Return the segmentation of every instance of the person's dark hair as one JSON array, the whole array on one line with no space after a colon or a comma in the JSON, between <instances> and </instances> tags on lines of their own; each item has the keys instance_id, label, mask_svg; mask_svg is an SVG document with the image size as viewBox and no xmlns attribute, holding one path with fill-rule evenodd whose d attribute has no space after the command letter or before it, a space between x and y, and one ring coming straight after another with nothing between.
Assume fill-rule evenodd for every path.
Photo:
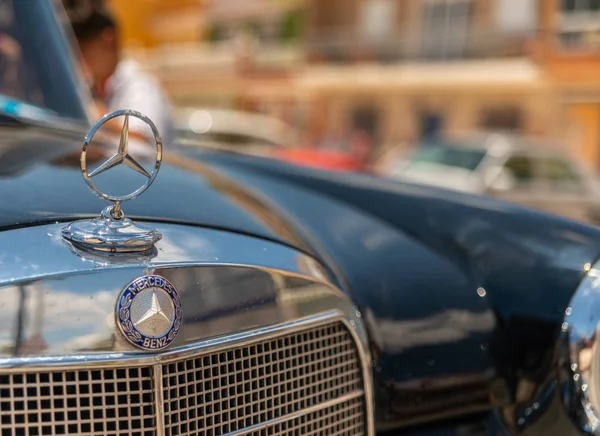
<instances>
[{"instance_id":1,"label":"person's dark hair","mask_svg":"<svg viewBox=\"0 0 600 436\"><path fill-rule=\"evenodd\" d=\"M104 0L62 0L63 4L68 16L76 38L81 42L85 42L98 36L107 28L116 29L117 25L112 15L104 4Z\"/></svg>"}]
</instances>

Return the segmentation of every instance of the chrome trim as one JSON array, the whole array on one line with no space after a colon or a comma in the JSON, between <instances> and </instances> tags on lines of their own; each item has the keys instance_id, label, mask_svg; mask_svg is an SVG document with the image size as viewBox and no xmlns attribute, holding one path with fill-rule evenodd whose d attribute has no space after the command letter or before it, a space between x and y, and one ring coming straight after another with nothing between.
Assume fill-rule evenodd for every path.
<instances>
[{"instance_id":1,"label":"chrome trim","mask_svg":"<svg viewBox=\"0 0 600 436\"><path fill-rule=\"evenodd\" d=\"M600 359L599 337L600 333L600 261L592 266L588 264L584 265L585 276L573 296L565 312L564 321L561 328L561 339L559 359L561 391L563 396L563 403L573 421L581 430L596 435L600 435L600 379L598 379Z\"/></svg>"},{"instance_id":2,"label":"chrome trim","mask_svg":"<svg viewBox=\"0 0 600 436\"><path fill-rule=\"evenodd\" d=\"M361 390L355 391L342 396L299 411L279 418L267 421L258 425L245 428L245 429L228 433L228 436L242 435L270 427L277 424L289 421L332 406L363 396L364 392Z\"/></svg>"},{"instance_id":3,"label":"chrome trim","mask_svg":"<svg viewBox=\"0 0 600 436\"><path fill-rule=\"evenodd\" d=\"M90 130L87 136L85 137L80 160L81 164L81 171L84 179L90 190L102 199L108 201L114 202L115 206L123 202L134 199L147 190L154 181L159 171L162 161L162 140L155 124L146 116L140 112L129 109L123 109L104 115ZM87 150L95 134L104 124L112 119L123 115L125 118L121 133L118 151L107 161L90 173L87 170ZM96 187L92 180L94 176L117 166L123 164L144 175L147 179L143 185L132 193L122 196L114 196L103 193ZM129 137L129 116L137 118L149 126L152 132L154 138L156 149L156 155L154 167L151 174L148 174L144 168L129 155L128 139Z\"/></svg>"},{"instance_id":4,"label":"chrome trim","mask_svg":"<svg viewBox=\"0 0 600 436\"><path fill-rule=\"evenodd\" d=\"M163 384L163 366L160 364L154 364L153 367L154 387L154 391L156 408L156 427L158 435L165 435L164 407Z\"/></svg>"},{"instance_id":5,"label":"chrome trim","mask_svg":"<svg viewBox=\"0 0 600 436\"><path fill-rule=\"evenodd\" d=\"M52 232L59 226L51 225L0 232L0 246L15 246L15 238L21 238L18 255L0 253L0 300L0 367L4 358L27 356L27 363L33 357L59 355L61 360L66 356L114 354L119 358L125 352L137 350L127 341L123 341L115 325L114 312L115 302L126 284L144 275L156 274L166 278L178 289L184 308L182 328L171 347L179 347L205 339L278 324L313 313L319 313L338 308L352 314L355 308L345 294L328 281L323 268L313 259L288 247L259 239L225 232L175 225L161 225L165 237L158 246L154 257L118 256L98 259L76 251ZM22 343L41 337L48 342L43 348L21 347ZM309 299L296 301L288 296L309 289L313 289ZM41 323L24 322L22 329L15 329L21 319L41 319ZM249 285L239 287L241 280ZM20 355L13 355L16 348Z\"/></svg>"},{"instance_id":6,"label":"chrome trim","mask_svg":"<svg viewBox=\"0 0 600 436\"><path fill-rule=\"evenodd\" d=\"M346 294L332 281L323 267L312 258L289 247L261 239L227 232L181 225L156 224L164 236L153 255L109 256L95 256L78 250L60 238L60 224L54 224L0 232L0 246L20 248L16 254L0 256L0 297L3 302L0 312L0 341L16 334L14 326L22 311L26 315L39 306L53 308L52 315L42 313L41 321L33 326L25 324L22 330L25 339L40 333L51 333L57 318L65 322L57 342L48 341L48 349L15 356L0 350L0 374L23 371L66 370L112 366L124 367L154 365L202 353L228 349L234 344L247 344L337 320L343 322L352 336L360 356L365 394L366 425L369 434L374 434L371 362L366 331L361 315ZM115 334L115 326L107 326L105 320L107 316L114 320L114 303L123 286L138 277L147 274L158 274L165 277L177 287L184 302L184 320L180 334L171 347L157 354L136 350ZM93 352L72 345L74 339L83 339L79 314L92 324L101 326L102 338L116 337ZM95 310L87 314L83 309L91 300ZM25 297L20 299L19 287L23 288ZM32 300L44 298L43 304ZM106 311L100 303L106 301Z\"/></svg>"},{"instance_id":7,"label":"chrome trim","mask_svg":"<svg viewBox=\"0 0 600 436\"><path fill-rule=\"evenodd\" d=\"M361 341L356 328L338 310L328 313L268 329L264 329L259 333L255 331L251 331L239 334L234 340L230 338L212 341L212 346L203 346L202 344L182 350L173 350L165 356L156 356L153 365L147 365L153 361L147 359L111 360L91 362L86 361L82 364L57 366L41 364L24 365L10 368L1 368L0 374L11 373L22 373L25 368L28 374L43 371L111 369L126 369L134 367L152 368L153 372L155 401L156 407L155 415L157 435L165 435L163 384L163 365L169 363L203 355L262 342L296 332L301 332L311 328L326 325L336 321L343 324L355 344L361 367L361 376L363 389L329 400L277 419L267 421L256 426L245 428L241 431L232 434L243 434L302 416L317 410L321 410L336 404L341 404L347 401L360 396L364 396L365 424L365 434L374 436L373 397L370 366L364 341Z\"/></svg>"},{"instance_id":8,"label":"chrome trim","mask_svg":"<svg viewBox=\"0 0 600 436\"><path fill-rule=\"evenodd\" d=\"M162 161L162 141L156 125L146 116L139 112L128 109L116 111L106 115L95 124L85 138L80 159L81 171L84 179L90 190L102 199L114 203L103 210L99 218L72 222L62 230L62 236L67 240L91 250L97 250L103 252L148 252L162 236L154 229L136 225L131 220L126 218L121 208L122 202L134 199L146 191L154 181L159 171ZM87 150L94 136L100 127L112 119L121 116L125 116L117 152L89 174L87 167ZM108 195L99 190L92 180L93 177L122 164L146 177L146 182L139 188L129 194L121 196ZM129 116L137 118L146 124L152 131L156 147L156 154L154 167L150 175L129 153Z\"/></svg>"},{"instance_id":9,"label":"chrome trim","mask_svg":"<svg viewBox=\"0 0 600 436\"><path fill-rule=\"evenodd\" d=\"M63 225L58 223L31 227L27 227L0 232L0 246L6 248L0 255L0 286L12 284L24 281L29 282L72 274L79 274L124 268L139 268L140 272L148 268L180 267L204 265L245 265L257 268L282 271L307 277L323 282L330 280L322 266L312 258L298 251L274 242L224 231L174 224L152 224L164 236L156 245L156 251L151 253L116 254L111 256L101 255L95 252L80 250L63 240L60 235Z\"/></svg>"},{"instance_id":10,"label":"chrome trim","mask_svg":"<svg viewBox=\"0 0 600 436\"><path fill-rule=\"evenodd\" d=\"M109 206L102 210L99 217L88 220L74 221L62 229L62 238L85 250L94 250L100 253L127 253L136 252L147 253L151 251L155 243L163 236L154 229L135 223L124 215L118 202L113 206ZM113 216L117 210L119 214L118 219Z\"/></svg>"},{"instance_id":11,"label":"chrome trim","mask_svg":"<svg viewBox=\"0 0 600 436\"><path fill-rule=\"evenodd\" d=\"M83 370L79 369L62 372L28 373L4 376L0 388L0 407L2 411L0 423L0 433L15 435L50 434L115 434L117 429L120 436L154 433L156 426L156 411L152 378L152 371L151 367L129 368L106 367L100 370Z\"/></svg>"},{"instance_id":12,"label":"chrome trim","mask_svg":"<svg viewBox=\"0 0 600 436\"><path fill-rule=\"evenodd\" d=\"M283 332L288 333L297 332L309 326L320 326L338 320L350 327L340 311L331 311L302 319L236 334L200 341L191 345L164 350L160 354L152 353L83 354L76 356L50 356L11 358L0 359L0 374L6 373L21 372L25 369L32 372L50 370L91 369L99 369L114 365L121 367L149 366L192 357L201 354L229 349L232 345L243 346L280 336Z\"/></svg>"},{"instance_id":13,"label":"chrome trim","mask_svg":"<svg viewBox=\"0 0 600 436\"><path fill-rule=\"evenodd\" d=\"M366 421L366 434L370 436L375 434L375 406L374 389L372 375L372 360L366 337L359 337L359 332L356 325L350 325L350 323L345 317L342 321L347 327L350 333L353 337L359 353L362 367L365 402L365 408L367 412Z\"/></svg>"},{"instance_id":14,"label":"chrome trim","mask_svg":"<svg viewBox=\"0 0 600 436\"><path fill-rule=\"evenodd\" d=\"M331 400L341 401L340 397L348 393L363 390L363 377L360 362L360 355L355 342L344 323L335 320L322 325L310 325L294 333L283 331L275 337L243 345L234 345L224 350L167 362L163 366L163 384L165 399L165 425L175 434L203 429L202 434L221 434L249 428ZM365 413L364 398L361 399L362 418ZM194 418L200 418L204 422L194 422Z\"/></svg>"}]
</instances>

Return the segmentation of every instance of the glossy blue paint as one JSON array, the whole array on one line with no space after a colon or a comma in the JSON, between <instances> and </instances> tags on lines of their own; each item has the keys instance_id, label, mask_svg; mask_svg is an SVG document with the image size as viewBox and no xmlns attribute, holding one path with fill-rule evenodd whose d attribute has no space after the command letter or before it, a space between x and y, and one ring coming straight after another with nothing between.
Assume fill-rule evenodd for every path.
<instances>
[{"instance_id":1,"label":"glossy blue paint","mask_svg":"<svg viewBox=\"0 0 600 436\"><path fill-rule=\"evenodd\" d=\"M168 151L161 175L148 193L125 206L126 215L137 219L183 223L225 229L294 246L323 261L340 286L352 295L369 328L377 402L378 426L383 429L432 422L442 416L469 416L474 412L515 410L508 423L510 432L520 432L519 413L535 402L540 391L549 399L547 387L554 376L554 349L564 310L582 276L584 264L594 262L600 254L600 230L486 198L478 198L437 189L397 183L366 176L337 174L300 168L264 160L215 153L193 152L186 158ZM0 146L0 152L9 153L19 170L15 175L0 163L0 226L10 228L97 215L104 204L86 189L78 169L78 141L46 131L31 130L22 133L12 132L11 140ZM99 181L111 189L125 189L137 174L128 173ZM27 165L18 160L21 152L38 158ZM525 398L518 388L526 381L533 386ZM526 426L540 425L546 415L540 410L537 421L526 421ZM43 149L44 144L55 144L52 154ZM556 402L545 402L549 410Z\"/></svg>"},{"instance_id":2,"label":"glossy blue paint","mask_svg":"<svg viewBox=\"0 0 600 436\"><path fill-rule=\"evenodd\" d=\"M339 271L366 316L373 347L378 419L381 428L428 420L433 415L459 415L479 410L516 410L507 424L512 434L534 424L518 424L530 404L553 405L552 418L565 423L564 435L574 430L561 407L550 401L538 401L539 391L548 399L548 383L556 378L554 350L567 304L583 276L585 264L594 262L600 254L600 229L493 200L413 185L390 182L372 177L321 172L277 164L257 159L203 154L203 158L242 183L260 190L308 233L314 249ZM522 392L523 383L530 385L529 391ZM537 410L537 417L545 417L544 410Z\"/></svg>"}]
</instances>

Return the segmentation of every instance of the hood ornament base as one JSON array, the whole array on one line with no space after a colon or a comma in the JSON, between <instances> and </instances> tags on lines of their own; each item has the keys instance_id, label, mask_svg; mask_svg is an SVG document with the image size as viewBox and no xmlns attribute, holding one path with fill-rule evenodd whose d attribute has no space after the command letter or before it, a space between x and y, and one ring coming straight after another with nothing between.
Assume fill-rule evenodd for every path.
<instances>
[{"instance_id":1,"label":"hood ornament base","mask_svg":"<svg viewBox=\"0 0 600 436\"><path fill-rule=\"evenodd\" d=\"M89 220L76 221L62 229L62 236L74 244L85 248L112 253L119 252L125 253L150 251L156 243L163 237L157 230L137 224L122 215L119 220L112 217L113 206L109 206L102 211L100 217Z\"/></svg>"},{"instance_id":2,"label":"hood ornament base","mask_svg":"<svg viewBox=\"0 0 600 436\"><path fill-rule=\"evenodd\" d=\"M70 224L62 230L62 237L75 245L85 249L111 253L117 253L146 252L151 250L156 242L160 240L162 236L157 230L134 224L131 220L126 218L121 208L121 203L135 198L143 193L152 183L158 173L162 160L162 142L156 126L149 118L138 112L126 109L114 112L106 115L92 127L85 139L81 155L81 168L83 177L89 188L102 199L114 203L103 210L100 217L90 220L77 221ZM87 150L94 135L100 127L113 118L124 115L124 121L117 153L111 157L92 172L88 173L87 164ZM129 116L135 117L146 123L152 131L156 145L156 158L153 170L149 174L129 153L128 144ZM146 182L135 191L123 196L114 196L103 193L93 183L92 178L119 165L124 165L146 177Z\"/></svg>"}]
</instances>

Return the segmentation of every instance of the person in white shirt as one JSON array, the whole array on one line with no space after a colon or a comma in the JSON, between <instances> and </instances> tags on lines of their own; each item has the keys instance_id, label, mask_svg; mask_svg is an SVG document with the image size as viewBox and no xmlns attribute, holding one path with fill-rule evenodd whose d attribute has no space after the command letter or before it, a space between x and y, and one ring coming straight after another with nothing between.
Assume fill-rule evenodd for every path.
<instances>
[{"instance_id":1,"label":"person in white shirt","mask_svg":"<svg viewBox=\"0 0 600 436\"><path fill-rule=\"evenodd\" d=\"M143 69L135 60L121 57L119 48L117 23L102 1L94 0L62 0L69 18L80 49L82 66L88 79L100 115L121 109L132 109L140 112L149 117L157 126L164 145L169 144L173 139L174 130L171 105L157 79ZM139 119L131 117L129 123L130 137L153 142L150 129ZM113 119L110 125L114 130L120 132L123 119Z\"/></svg>"}]
</instances>

